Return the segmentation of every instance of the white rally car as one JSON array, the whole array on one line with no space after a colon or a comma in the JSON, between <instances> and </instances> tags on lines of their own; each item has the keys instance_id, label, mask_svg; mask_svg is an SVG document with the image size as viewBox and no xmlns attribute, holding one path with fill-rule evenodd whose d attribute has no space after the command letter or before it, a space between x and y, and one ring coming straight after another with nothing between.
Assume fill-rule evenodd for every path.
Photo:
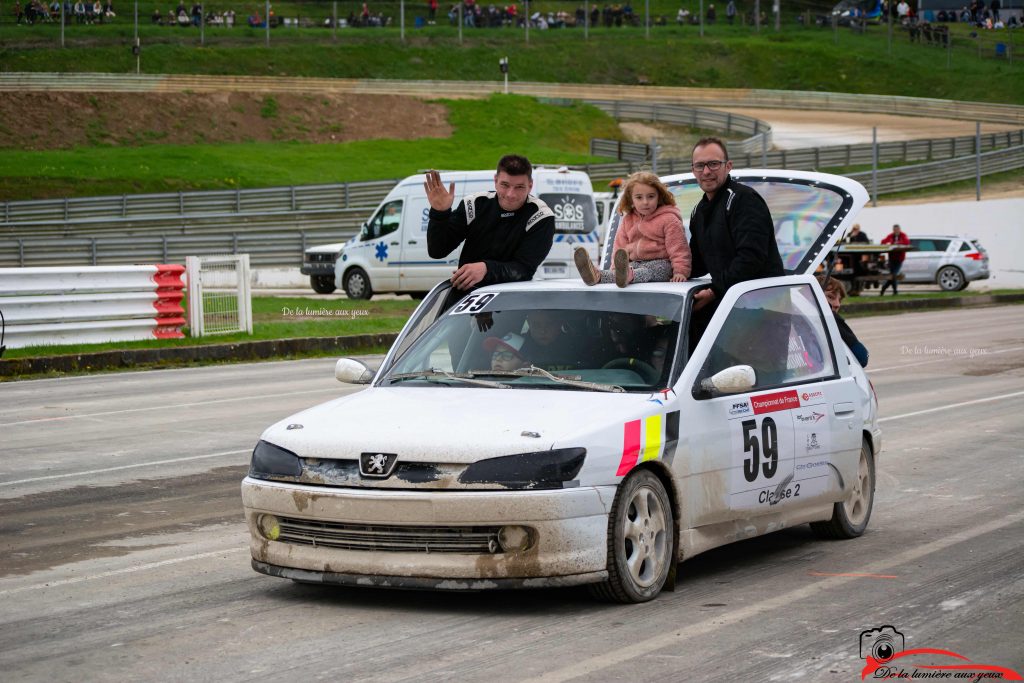
<instances>
[{"instance_id":1,"label":"white rally car","mask_svg":"<svg viewBox=\"0 0 1024 683\"><path fill-rule=\"evenodd\" d=\"M788 276L741 283L729 289L702 337L690 342L692 296L709 281L589 287L572 280L504 284L478 289L444 312L445 282L427 294L375 374L355 359L338 361L338 379L370 386L289 417L264 431L241 490L251 538L252 566L260 572L301 582L436 589L476 589L591 584L596 596L624 602L649 601L674 580L677 563L717 546L805 523L825 538L854 538L863 533L871 516L880 439L874 390L844 344L813 272L868 197L860 184L838 176L784 171L747 171L732 174L768 200ZM689 174L666 178L686 215L701 193Z\"/></svg>"}]
</instances>

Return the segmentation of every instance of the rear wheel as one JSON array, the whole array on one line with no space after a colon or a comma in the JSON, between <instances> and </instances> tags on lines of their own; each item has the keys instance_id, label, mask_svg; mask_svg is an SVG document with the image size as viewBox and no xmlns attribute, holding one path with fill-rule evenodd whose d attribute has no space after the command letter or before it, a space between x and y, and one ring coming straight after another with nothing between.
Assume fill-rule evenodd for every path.
<instances>
[{"instance_id":1,"label":"rear wheel","mask_svg":"<svg viewBox=\"0 0 1024 683\"><path fill-rule=\"evenodd\" d=\"M945 266L937 272L936 280L940 287L944 291L958 291L966 287L966 280L962 271L955 266Z\"/></svg>"},{"instance_id":2,"label":"rear wheel","mask_svg":"<svg viewBox=\"0 0 1024 683\"><path fill-rule=\"evenodd\" d=\"M344 289L349 299L368 300L372 297L373 292L369 277L364 270L358 267L353 267L345 273L343 284Z\"/></svg>"},{"instance_id":3,"label":"rear wheel","mask_svg":"<svg viewBox=\"0 0 1024 683\"><path fill-rule=\"evenodd\" d=\"M611 510L607 537L608 547L608 580L590 587L591 593L602 600L624 603L638 603L651 600L660 593L674 564L674 529L672 508L666 491L660 480L649 470L639 470L630 475L620 486Z\"/></svg>"},{"instance_id":4,"label":"rear wheel","mask_svg":"<svg viewBox=\"0 0 1024 683\"><path fill-rule=\"evenodd\" d=\"M875 487L875 470L873 454L869 442L865 439L862 444L856 479L853 483L853 492L848 500L834 503L832 519L822 522L812 522L810 526L813 532L821 538L834 539L849 539L859 537L867 528L873 506Z\"/></svg>"},{"instance_id":5,"label":"rear wheel","mask_svg":"<svg viewBox=\"0 0 1024 683\"><path fill-rule=\"evenodd\" d=\"M314 291L319 294L328 294L333 293L336 289L335 280L333 275L311 275L310 280L311 286Z\"/></svg>"}]
</instances>

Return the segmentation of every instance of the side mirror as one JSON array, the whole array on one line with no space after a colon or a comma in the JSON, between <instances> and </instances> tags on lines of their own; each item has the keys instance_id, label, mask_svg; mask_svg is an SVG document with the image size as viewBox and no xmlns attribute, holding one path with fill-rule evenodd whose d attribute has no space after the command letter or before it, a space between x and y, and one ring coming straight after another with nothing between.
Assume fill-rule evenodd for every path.
<instances>
[{"instance_id":1,"label":"side mirror","mask_svg":"<svg viewBox=\"0 0 1024 683\"><path fill-rule=\"evenodd\" d=\"M337 361L335 369L335 376L338 381L348 384L369 384L372 380L375 373L366 365L360 361L348 358L342 358Z\"/></svg>"},{"instance_id":2,"label":"side mirror","mask_svg":"<svg viewBox=\"0 0 1024 683\"><path fill-rule=\"evenodd\" d=\"M703 391L708 392L716 391L725 394L746 392L751 390L756 383L756 373L750 365L737 365L725 369L708 378L701 380L700 386Z\"/></svg>"}]
</instances>

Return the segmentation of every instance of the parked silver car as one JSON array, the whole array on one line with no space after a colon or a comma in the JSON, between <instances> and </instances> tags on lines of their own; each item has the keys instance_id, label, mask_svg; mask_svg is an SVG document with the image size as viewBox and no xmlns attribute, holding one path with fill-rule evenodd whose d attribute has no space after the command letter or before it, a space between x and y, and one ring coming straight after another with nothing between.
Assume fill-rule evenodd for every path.
<instances>
[{"instance_id":1,"label":"parked silver car","mask_svg":"<svg viewBox=\"0 0 1024 683\"><path fill-rule=\"evenodd\" d=\"M901 271L904 277L903 282L913 284L937 283L944 291L957 291L966 288L970 281L988 279L990 275L988 254L977 239L961 235L954 236L915 235L910 237L910 244L915 249L908 251Z\"/></svg>"}]
</instances>

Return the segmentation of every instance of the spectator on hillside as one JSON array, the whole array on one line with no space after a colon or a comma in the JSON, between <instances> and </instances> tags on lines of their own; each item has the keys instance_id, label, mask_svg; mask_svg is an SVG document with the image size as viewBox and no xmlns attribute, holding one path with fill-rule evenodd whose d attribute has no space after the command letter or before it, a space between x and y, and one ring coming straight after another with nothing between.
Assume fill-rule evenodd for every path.
<instances>
[{"instance_id":1,"label":"spectator on hillside","mask_svg":"<svg viewBox=\"0 0 1024 683\"><path fill-rule=\"evenodd\" d=\"M76 0L73 11L75 18L76 24L81 24L85 23L86 17L86 11L84 2L81 0Z\"/></svg>"},{"instance_id":2,"label":"spectator on hillside","mask_svg":"<svg viewBox=\"0 0 1024 683\"><path fill-rule=\"evenodd\" d=\"M906 25L909 21L910 5L904 0L900 0L897 6L897 13L900 24Z\"/></svg>"},{"instance_id":3,"label":"spectator on hillside","mask_svg":"<svg viewBox=\"0 0 1024 683\"><path fill-rule=\"evenodd\" d=\"M193 26L199 27L202 22L202 9L201 5L196 1L191 8L191 21Z\"/></svg>"},{"instance_id":4,"label":"spectator on hillside","mask_svg":"<svg viewBox=\"0 0 1024 683\"><path fill-rule=\"evenodd\" d=\"M997 21L1000 19L999 13L1001 9L1001 0L991 0L990 7L992 14L993 19Z\"/></svg>"},{"instance_id":5,"label":"spectator on hillside","mask_svg":"<svg viewBox=\"0 0 1024 683\"><path fill-rule=\"evenodd\" d=\"M111 19L116 17L116 14L114 10L112 0L107 0L104 4L103 10L104 18Z\"/></svg>"},{"instance_id":6,"label":"spectator on hillside","mask_svg":"<svg viewBox=\"0 0 1024 683\"><path fill-rule=\"evenodd\" d=\"M579 5L575 12L575 26L584 26L587 18L586 12L583 6Z\"/></svg>"},{"instance_id":7,"label":"spectator on hillside","mask_svg":"<svg viewBox=\"0 0 1024 683\"><path fill-rule=\"evenodd\" d=\"M436 14L438 6L438 0L428 0L428 16L427 21L428 25L436 25Z\"/></svg>"},{"instance_id":8,"label":"spectator on hillside","mask_svg":"<svg viewBox=\"0 0 1024 683\"><path fill-rule=\"evenodd\" d=\"M682 7L678 10L676 18L677 24L681 26L687 24L690 13L688 9Z\"/></svg>"},{"instance_id":9,"label":"spectator on hillside","mask_svg":"<svg viewBox=\"0 0 1024 683\"><path fill-rule=\"evenodd\" d=\"M728 22L731 26L734 22L734 20L737 13L737 8L734 0L729 0L726 10L726 14Z\"/></svg>"},{"instance_id":10,"label":"spectator on hillside","mask_svg":"<svg viewBox=\"0 0 1024 683\"><path fill-rule=\"evenodd\" d=\"M228 9L224 14L224 19L225 23L228 28L234 27L236 14L234 10Z\"/></svg>"},{"instance_id":11,"label":"spectator on hillside","mask_svg":"<svg viewBox=\"0 0 1024 683\"><path fill-rule=\"evenodd\" d=\"M590 26L598 26L600 22L601 13L599 8L595 4L590 13Z\"/></svg>"},{"instance_id":12,"label":"spectator on hillside","mask_svg":"<svg viewBox=\"0 0 1024 683\"><path fill-rule=\"evenodd\" d=\"M714 4L710 4L706 12L706 22L709 24L713 24L716 22L717 14Z\"/></svg>"},{"instance_id":13,"label":"spectator on hillside","mask_svg":"<svg viewBox=\"0 0 1024 683\"><path fill-rule=\"evenodd\" d=\"M15 0L13 11L14 16L17 24L21 24L21 23L24 18L24 12L21 4L19 0Z\"/></svg>"}]
</instances>

